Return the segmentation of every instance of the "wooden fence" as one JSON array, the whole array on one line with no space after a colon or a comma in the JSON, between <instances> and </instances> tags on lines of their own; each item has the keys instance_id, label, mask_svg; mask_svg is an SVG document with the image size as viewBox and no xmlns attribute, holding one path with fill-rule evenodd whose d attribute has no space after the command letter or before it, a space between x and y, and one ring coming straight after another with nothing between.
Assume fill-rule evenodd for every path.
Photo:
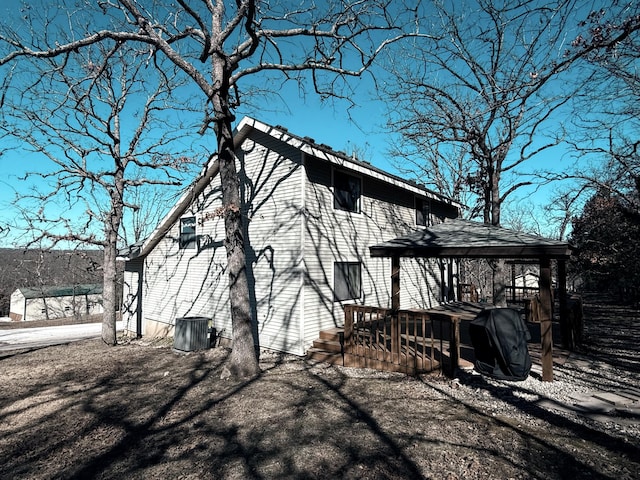
<instances>
[{"instance_id":1,"label":"wooden fence","mask_svg":"<svg viewBox=\"0 0 640 480\"><path fill-rule=\"evenodd\" d=\"M460 317L455 315L427 310L400 310L396 312L384 308L354 305L346 305L345 310L344 337L344 366L362 367L413 374L441 369L449 375L453 376L457 367L460 354L459 331Z\"/></svg>"}]
</instances>

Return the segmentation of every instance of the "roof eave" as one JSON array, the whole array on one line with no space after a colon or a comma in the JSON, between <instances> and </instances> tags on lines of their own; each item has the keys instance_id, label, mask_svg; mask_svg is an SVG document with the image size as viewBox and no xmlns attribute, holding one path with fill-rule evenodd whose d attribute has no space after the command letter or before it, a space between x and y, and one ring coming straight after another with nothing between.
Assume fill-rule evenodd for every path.
<instances>
[{"instance_id":1,"label":"roof eave","mask_svg":"<svg viewBox=\"0 0 640 480\"><path fill-rule=\"evenodd\" d=\"M430 247L410 246L402 247L384 246L383 245L369 247L371 257L391 257L436 258L511 258L534 259L542 258L559 259L568 259L571 255L571 249L567 246L563 245L553 246L529 246L475 247Z\"/></svg>"}]
</instances>

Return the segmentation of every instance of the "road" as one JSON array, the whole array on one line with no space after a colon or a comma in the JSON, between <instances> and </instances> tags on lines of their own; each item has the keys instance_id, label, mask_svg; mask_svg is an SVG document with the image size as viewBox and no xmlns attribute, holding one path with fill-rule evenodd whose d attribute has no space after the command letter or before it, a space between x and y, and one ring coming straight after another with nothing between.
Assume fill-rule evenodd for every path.
<instances>
[{"instance_id":1,"label":"road","mask_svg":"<svg viewBox=\"0 0 640 480\"><path fill-rule=\"evenodd\" d=\"M4 330L0 330L0 351L6 351L22 349L37 348L47 346L63 344L86 339L100 337L102 325L101 323L91 323L87 324L82 324L59 326L16 329ZM123 327L123 322L117 322L117 330L120 331Z\"/></svg>"}]
</instances>

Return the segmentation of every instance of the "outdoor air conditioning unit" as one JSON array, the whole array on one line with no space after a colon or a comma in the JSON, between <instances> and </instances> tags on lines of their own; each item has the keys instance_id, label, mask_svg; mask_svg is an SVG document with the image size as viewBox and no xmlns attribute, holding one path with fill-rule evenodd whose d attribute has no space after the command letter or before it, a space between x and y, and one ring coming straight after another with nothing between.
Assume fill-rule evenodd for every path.
<instances>
[{"instance_id":1,"label":"outdoor air conditioning unit","mask_svg":"<svg viewBox=\"0 0 640 480\"><path fill-rule=\"evenodd\" d=\"M182 351L196 351L210 348L210 341L208 329L210 318L206 317L185 317L176 319L174 335L174 349Z\"/></svg>"}]
</instances>

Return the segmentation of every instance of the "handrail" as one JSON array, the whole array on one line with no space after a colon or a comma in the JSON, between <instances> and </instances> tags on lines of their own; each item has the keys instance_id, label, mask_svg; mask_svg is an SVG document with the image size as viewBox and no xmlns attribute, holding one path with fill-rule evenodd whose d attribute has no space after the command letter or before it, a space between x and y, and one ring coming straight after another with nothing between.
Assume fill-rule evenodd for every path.
<instances>
[{"instance_id":1,"label":"handrail","mask_svg":"<svg viewBox=\"0 0 640 480\"><path fill-rule=\"evenodd\" d=\"M447 373L453 376L458 365L459 355L459 315L415 309L394 311L390 309L369 306L347 305L343 308L345 312L344 333L345 366L361 366L384 370L399 371L411 374L439 369L443 370L443 363L448 363ZM445 350L448 344L448 362Z\"/></svg>"}]
</instances>

